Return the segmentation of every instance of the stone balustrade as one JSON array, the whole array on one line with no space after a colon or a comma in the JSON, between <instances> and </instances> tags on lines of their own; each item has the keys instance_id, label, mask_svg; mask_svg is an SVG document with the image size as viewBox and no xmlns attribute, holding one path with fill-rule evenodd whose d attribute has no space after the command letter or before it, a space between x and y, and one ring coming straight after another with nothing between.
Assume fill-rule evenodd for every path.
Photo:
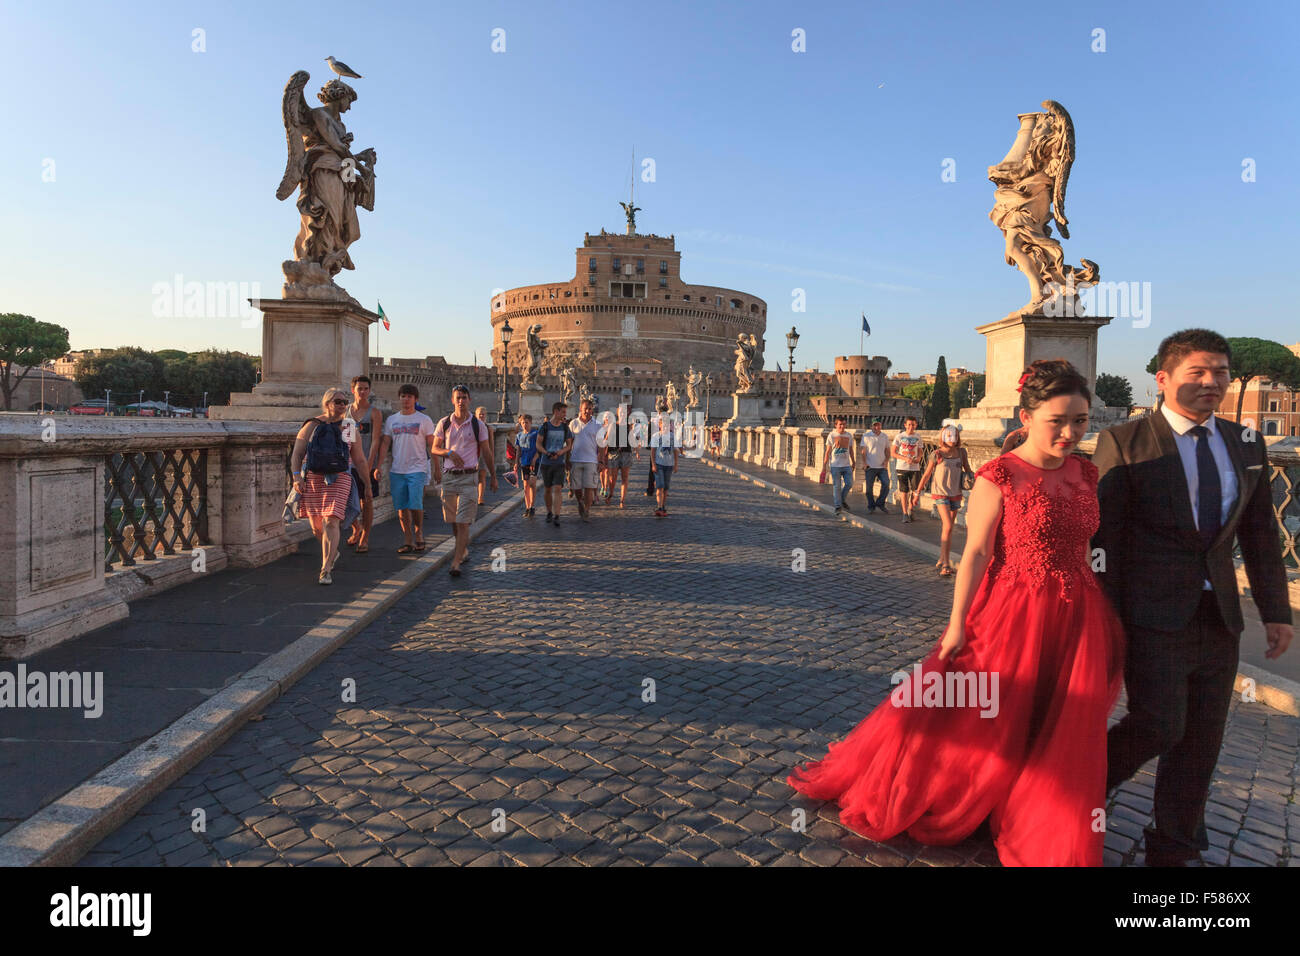
<instances>
[{"instance_id":1,"label":"stone balustrade","mask_svg":"<svg viewBox=\"0 0 1300 956\"><path fill-rule=\"evenodd\" d=\"M129 616L129 602L226 567L257 567L292 553L311 532L306 520L286 525L282 509L289 490L288 457L300 423L82 417L58 415L0 414L0 658L25 657L67 639ZM506 439L514 425L494 425L494 447L498 469L504 468ZM376 523L393 515L386 475L375 503Z\"/></svg>"},{"instance_id":2,"label":"stone balustrade","mask_svg":"<svg viewBox=\"0 0 1300 956\"><path fill-rule=\"evenodd\" d=\"M817 481L823 468L826 438L834 429L823 427L729 426L723 430L723 452L725 456ZM1278 523L1279 539L1289 571L1300 571L1297 535L1300 530L1300 439L1257 436L1268 443L1275 516ZM1001 454L1000 440L990 433L962 435L972 468L976 469ZM1095 450L1097 437L1093 433L1080 442L1079 452L1090 457ZM938 446L938 430L918 430L930 451ZM864 431L848 429L860 444ZM897 429L882 429L891 438L898 433ZM958 515L958 524L964 524L964 509ZM891 492L897 488L896 480L891 476ZM933 511L932 507L923 504L923 510ZM854 476L860 479L860 470Z\"/></svg>"}]
</instances>

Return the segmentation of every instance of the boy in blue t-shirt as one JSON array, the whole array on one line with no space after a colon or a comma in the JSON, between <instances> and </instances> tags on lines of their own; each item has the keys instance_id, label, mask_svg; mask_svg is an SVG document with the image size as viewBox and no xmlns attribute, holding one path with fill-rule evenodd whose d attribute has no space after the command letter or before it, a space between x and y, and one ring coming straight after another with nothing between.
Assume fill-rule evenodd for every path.
<instances>
[{"instance_id":1,"label":"boy in blue t-shirt","mask_svg":"<svg viewBox=\"0 0 1300 956\"><path fill-rule=\"evenodd\" d=\"M533 517L535 513L535 496L536 486L534 478L535 472L537 429L533 427L532 416L527 414L518 416L519 428L514 439L516 451L515 459L518 478L524 492L524 508L523 517Z\"/></svg>"}]
</instances>

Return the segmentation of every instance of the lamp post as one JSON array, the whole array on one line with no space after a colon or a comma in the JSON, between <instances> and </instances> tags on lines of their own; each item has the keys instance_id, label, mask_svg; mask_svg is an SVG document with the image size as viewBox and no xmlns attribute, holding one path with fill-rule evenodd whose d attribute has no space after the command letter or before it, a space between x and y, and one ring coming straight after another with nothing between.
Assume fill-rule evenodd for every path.
<instances>
[{"instance_id":1,"label":"lamp post","mask_svg":"<svg viewBox=\"0 0 1300 956\"><path fill-rule=\"evenodd\" d=\"M510 411L507 388L508 382L508 347L513 331L507 319L503 324L500 331L503 358L502 367L501 390L501 405L498 417L499 422L508 422L510 418Z\"/></svg>"},{"instance_id":2,"label":"lamp post","mask_svg":"<svg viewBox=\"0 0 1300 956\"><path fill-rule=\"evenodd\" d=\"M792 377L793 369L793 354L799 338L796 328L792 326L791 330L786 335L787 344L789 351L789 364L787 370L787 394L785 412L779 424L783 427L793 426L795 422L791 412Z\"/></svg>"},{"instance_id":3,"label":"lamp post","mask_svg":"<svg viewBox=\"0 0 1300 956\"><path fill-rule=\"evenodd\" d=\"M171 414L170 409L170 404L169 399L170 391L168 390L164 392L166 409L167 416L170 417Z\"/></svg>"},{"instance_id":4,"label":"lamp post","mask_svg":"<svg viewBox=\"0 0 1300 956\"><path fill-rule=\"evenodd\" d=\"M111 389L106 389L105 410L105 415L107 416L111 414Z\"/></svg>"},{"instance_id":5,"label":"lamp post","mask_svg":"<svg viewBox=\"0 0 1300 956\"><path fill-rule=\"evenodd\" d=\"M203 401L202 403L204 411L204 417L207 418L207 398L208 392L204 390L203 397Z\"/></svg>"}]
</instances>

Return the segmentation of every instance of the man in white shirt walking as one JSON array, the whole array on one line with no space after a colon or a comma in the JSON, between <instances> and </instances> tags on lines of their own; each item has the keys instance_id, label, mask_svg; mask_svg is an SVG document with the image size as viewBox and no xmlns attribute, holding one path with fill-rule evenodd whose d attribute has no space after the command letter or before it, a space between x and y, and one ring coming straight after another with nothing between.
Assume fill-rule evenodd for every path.
<instances>
[{"instance_id":1,"label":"man in white shirt walking","mask_svg":"<svg viewBox=\"0 0 1300 956\"><path fill-rule=\"evenodd\" d=\"M888 465L890 454L890 438L882 432L882 423L878 418L871 422L871 429L863 438L861 444L868 514L878 510L882 513L888 514L886 504L890 488ZM881 490L878 497L875 493L876 481L880 482Z\"/></svg>"},{"instance_id":2,"label":"man in white shirt walking","mask_svg":"<svg viewBox=\"0 0 1300 956\"><path fill-rule=\"evenodd\" d=\"M594 502L598 479L599 438L601 434L601 424L593 417L594 403L589 399L583 399L580 403L580 413L577 419L568 424L573 441L569 456L572 485L578 490L578 508L583 521L589 521L589 512Z\"/></svg>"}]
</instances>

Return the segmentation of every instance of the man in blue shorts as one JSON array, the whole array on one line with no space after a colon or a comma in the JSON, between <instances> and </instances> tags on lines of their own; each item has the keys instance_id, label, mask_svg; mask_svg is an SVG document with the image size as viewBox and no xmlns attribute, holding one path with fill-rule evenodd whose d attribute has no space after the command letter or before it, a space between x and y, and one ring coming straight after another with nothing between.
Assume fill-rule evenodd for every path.
<instances>
[{"instance_id":1,"label":"man in blue shorts","mask_svg":"<svg viewBox=\"0 0 1300 956\"><path fill-rule=\"evenodd\" d=\"M418 531L417 516L423 517L424 493L428 473L429 451L433 442L434 424L429 417L415 408L419 390L412 384L404 384L397 390L401 411L390 416L384 421L382 442L376 460L375 473L379 472L391 445L393 458L390 473L390 484L393 502L405 540L397 552L404 554L424 550L422 536L417 540Z\"/></svg>"}]
</instances>

